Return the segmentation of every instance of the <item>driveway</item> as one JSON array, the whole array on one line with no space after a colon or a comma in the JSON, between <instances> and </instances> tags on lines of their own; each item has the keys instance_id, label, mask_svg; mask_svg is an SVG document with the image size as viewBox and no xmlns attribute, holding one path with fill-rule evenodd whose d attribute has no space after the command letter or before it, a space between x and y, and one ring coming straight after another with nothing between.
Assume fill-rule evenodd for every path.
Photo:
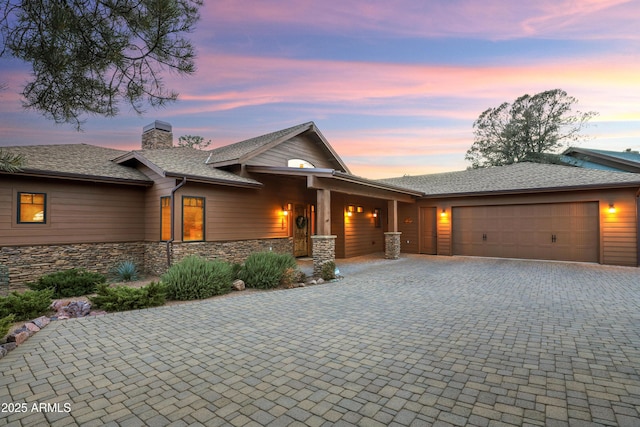
<instances>
[{"instance_id":1,"label":"driveway","mask_svg":"<svg viewBox=\"0 0 640 427\"><path fill-rule=\"evenodd\" d=\"M0 361L0 425L187 425L289 426L352 425L373 426L482 425L603 425L638 426L640 418L640 269L583 264L406 255L395 261L367 258L337 264L346 278L338 282L298 289L249 294L93 318L54 322ZM10 403L20 404L27 412L9 414Z\"/></svg>"}]
</instances>

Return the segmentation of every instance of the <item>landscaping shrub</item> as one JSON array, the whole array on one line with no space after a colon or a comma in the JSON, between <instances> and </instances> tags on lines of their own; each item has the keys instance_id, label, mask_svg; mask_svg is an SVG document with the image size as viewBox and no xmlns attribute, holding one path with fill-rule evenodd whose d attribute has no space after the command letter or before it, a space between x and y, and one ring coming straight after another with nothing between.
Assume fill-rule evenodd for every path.
<instances>
[{"instance_id":1,"label":"landscaping shrub","mask_svg":"<svg viewBox=\"0 0 640 427\"><path fill-rule=\"evenodd\" d=\"M10 314L2 318L0 318L0 339L2 339L8 332L15 320L15 316L12 314Z\"/></svg>"},{"instance_id":2,"label":"landscaping shrub","mask_svg":"<svg viewBox=\"0 0 640 427\"><path fill-rule=\"evenodd\" d=\"M69 269L40 277L36 282L27 283L28 288L35 290L54 289L53 298L63 298L86 295L94 293L98 284L106 282L107 278L102 274L79 269Z\"/></svg>"},{"instance_id":3,"label":"landscaping shrub","mask_svg":"<svg viewBox=\"0 0 640 427\"><path fill-rule=\"evenodd\" d=\"M133 281L138 280L139 273L137 267L135 263L131 261L122 261L114 270L114 274L117 280L122 282Z\"/></svg>"},{"instance_id":4,"label":"landscaping shrub","mask_svg":"<svg viewBox=\"0 0 640 427\"><path fill-rule=\"evenodd\" d=\"M336 267L335 262L331 261L328 261L321 265L321 275L322 279L326 281L328 280L332 280L336 278L335 271Z\"/></svg>"},{"instance_id":5,"label":"landscaping shrub","mask_svg":"<svg viewBox=\"0 0 640 427\"><path fill-rule=\"evenodd\" d=\"M89 298L92 303L96 307L108 311L122 311L139 309L160 306L165 303L165 289L164 285L158 282L152 282L145 286L138 288L123 286L110 287L106 284L100 284L97 288L97 295Z\"/></svg>"},{"instance_id":6,"label":"landscaping shrub","mask_svg":"<svg viewBox=\"0 0 640 427\"><path fill-rule=\"evenodd\" d=\"M14 291L5 297L0 297L0 319L10 315L14 315L16 321L28 320L39 317L48 311L52 302L53 289L43 289L45 290L29 291L22 293Z\"/></svg>"},{"instance_id":7,"label":"landscaping shrub","mask_svg":"<svg viewBox=\"0 0 640 427\"><path fill-rule=\"evenodd\" d=\"M167 298L174 300L185 300L202 299L230 292L233 279L233 269L230 263L218 260L207 260L198 256L188 256L178 263L172 266L162 277L162 281L166 287Z\"/></svg>"},{"instance_id":8,"label":"landscaping shrub","mask_svg":"<svg viewBox=\"0 0 640 427\"><path fill-rule=\"evenodd\" d=\"M247 287L262 289L269 289L277 287L279 285L284 274L287 269L297 270L297 264L295 258L290 254L280 254L272 252L258 252L250 255L245 262L242 269L239 273L239 278L243 280Z\"/></svg>"}]
</instances>

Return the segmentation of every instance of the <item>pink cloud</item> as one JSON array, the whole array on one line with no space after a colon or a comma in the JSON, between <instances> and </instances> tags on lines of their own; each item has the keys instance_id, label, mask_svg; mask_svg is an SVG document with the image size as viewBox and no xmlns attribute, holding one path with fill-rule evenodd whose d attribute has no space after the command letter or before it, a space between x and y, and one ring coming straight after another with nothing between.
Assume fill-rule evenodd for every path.
<instances>
[{"instance_id":1,"label":"pink cloud","mask_svg":"<svg viewBox=\"0 0 640 427\"><path fill-rule=\"evenodd\" d=\"M491 0L479 2L475 0L458 0L443 2L418 2L411 0L402 0L391 2L383 0L349 1L327 0L323 2L301 1L265 0L258 2L243 0L227 0L207 3L203 11L206 20L217 23L219 27L252 28L252 33L261 26L280 25L299 27L313 32L338 31L345 33L358 33L370 31L393 35L428 37L479 37L489 39L504 39L524 37L562 37L576 39L591 39L608 37L638 39L637 18L640 14L640 3L630 0L541 0L534 2L513 2L502 0Z\"/></svg>"}]
</instances>

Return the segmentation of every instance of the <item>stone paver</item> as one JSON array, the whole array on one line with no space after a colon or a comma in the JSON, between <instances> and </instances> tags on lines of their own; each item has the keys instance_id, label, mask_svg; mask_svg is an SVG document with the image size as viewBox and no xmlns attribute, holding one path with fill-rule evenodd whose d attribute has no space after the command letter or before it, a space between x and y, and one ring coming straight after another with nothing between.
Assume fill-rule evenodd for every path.
<instances>
[{"instance_id":1,"label":"stone paver","mask_svg":"<svg viewBox=\"0 0 640 427\"><path fill-rule=\"evenodd\" d=\"M638 425L640 405L640 269L565 263L404 255L394 262L368 257L351 262L337 261L345 280L313 287L252 294L91 318L54 322L0 361L0 425L190 425L287 426L360 425L364 426L493 425Z\"/></svg>"}]
</instances>

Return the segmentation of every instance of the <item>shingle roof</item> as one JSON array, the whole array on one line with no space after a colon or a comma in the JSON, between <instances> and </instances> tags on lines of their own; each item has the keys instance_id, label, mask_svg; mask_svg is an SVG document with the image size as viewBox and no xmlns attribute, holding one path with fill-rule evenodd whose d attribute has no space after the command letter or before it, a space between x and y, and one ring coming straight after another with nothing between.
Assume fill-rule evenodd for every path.
<instances>
[{"instance_id":1,"label":"shingle roof","mask_svg":"<svg viewBox=\"0 0 640 427\"><path fill-rule=\"evenodd\" d=\"M151 183L152 181L137 169L128 167L114 163L110 160L126 153L126 151L84 144L60 144L56 145L43 145L2 147L2 150L12 154L25 156L26 164L22 169L27 173L42 173L50 175L61 175L83 177L91 177L96 179L136 181L145 181Z\"/></svg>"},{"instance_id":2,"label":"shingle roof","mask_svg":"<svg viewBox=\"0 0 640 427\"><path fill-rule=\"evenodd\" d=\"M218 163L236 160L257 150L288 135L301 132L313 126L313 122L309 122L281 130L256 137L214 149L209 151L210 156L208 163Z\"/></svg>"},{"instance_id":3,"label":"shingle roof","mask_svg":"<svg viewBox=\"0 0 640 427\"><path fill-rule=\"evenodd\" d=\"M180 147L173 147L175 148L161 149L139 150L134 152L163 170L165 175L199 177L206 180L223 181L231 183L240 183L260 186L262 184L255 180L237 175L230 172L214 168L206 163L209 156L210 152L192 148Z\"/></svg>"},{"instance_id":4,"label":"shingle roof","mask_svg":"<svg viewBox=\"0 0 640 427\"><path fill-rule=\"evenodd\" d=\"M612 172L549 164L525 163L520 163L512 165L426 175L398 177L380 180L387 183L402 186L425 193L425 195L458 195L477 194L497 192L512 192L584 187L635 185L640 186L640 174L621 172Z\"/></svg>"}]
</instances>

